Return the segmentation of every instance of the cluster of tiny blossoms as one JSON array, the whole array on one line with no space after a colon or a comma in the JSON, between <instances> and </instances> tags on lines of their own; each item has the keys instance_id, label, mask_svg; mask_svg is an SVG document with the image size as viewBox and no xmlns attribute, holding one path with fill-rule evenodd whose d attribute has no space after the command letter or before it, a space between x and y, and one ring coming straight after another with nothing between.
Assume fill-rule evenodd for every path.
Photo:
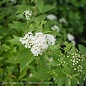
<instances>
[{"instance_id":1,"label":"cluster of tiny blossoms","mask_svg":"<svg viewBox=\"0 0 86 86\"><path fill-rule=\"evenodd\" d=\"M22 13L27 20L30 20L31 14L32 16L32 11L28 10L26 10Z\"/></svg>"},{"instance_id":2,"label":"cluster of tiny blossoms","mask_svg":"<svg viewBox=\"0 0 86 86\"><path fill-rule=\"evenodd\" d=\"M69 66L71 65L74 71L79 72L83 72L83 68L84 69L82 64L85 59L85 56L81 54L77 49L75 52L71 52L71 51L68 52L66 58L63 54L59 55L58 62L57 66L64 66L65 64Z\"/></svg>"},{"instance_id":3,"label":"cluster of tiny blossoms","mask_svg":"<svg viewBox=\"0 0 86 86\"><path fill-rule=\"evenodd\" d=\"M51 27L51 30L57 30L59 33L60 30L58 26L56 25L55 25Z\"/></svg>"},{"instance_id":4,"label":"cluster of tiny blossoms","mask_svg":"<svg viewBox=\"0 0 86 86\"><path fill-rule=\"evenodd\" d=\"M61 23L67 24L68 23L65 18L60 18L59 21Z\"/></svg>"},{"instance_id":5,"label":"cluster of tiny blossoms","mask_svg":"<svg viewBox=\"0 0 86 86\"><path fill-rule=\"evenodd\" d=\"M34 36L32 32L28 32L23 38L20 38L20 42L25 45L26 48L29 48L34 55L35 56L41 55L44 50L48 48L48 46L54 45L56 40L54 36L49 34L44 34L41 32L37 32Z\"/></svg>"},{"instance_id":6,"label":"cluster of tiny blossoms","mask_svg":"<svg viewBox=\"0 0 86 86\"><path fill-rule=\"evenodd\" d=\"M52 20L56 20L58 18L53 14L49 14L48 16L47 14L47 19Z\"/></svg>"},{"instance_id":7,"label":"cluster of tiny blossoms","mask_svg":"<svg viewBox=\"0 0 86 86\"><path fill-rule=\"evenodd\" d=\"M72 62L73 68L75 71L82 72L83 70L82 64L85 58L84 59L84 55L81 55L79 51L77 50L73 53L69 52L67 53L73 57L69 60ZM68 57L68 56L67 55L67 57Z\"/></svg>"}]
</instances>

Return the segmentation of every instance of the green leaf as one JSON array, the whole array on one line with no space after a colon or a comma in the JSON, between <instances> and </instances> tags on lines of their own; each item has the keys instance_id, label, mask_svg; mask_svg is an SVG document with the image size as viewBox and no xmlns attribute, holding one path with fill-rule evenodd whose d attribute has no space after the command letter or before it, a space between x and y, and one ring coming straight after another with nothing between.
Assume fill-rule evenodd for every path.
<instances>
[{"instance_id":1,"label":"green leaf","mask_svg":"<svg viewBox=\"0 0 86 86\"><path fill-rule=\"evenodd\" d=\"M27 68L28 64L27 60L28 58L28 56L25 56L25 57L21 59L20 66L20 73L25 69L23 68Z\"/></svg>"},{"instance_id":2,"label":"green leaf","mask_svg":"<svg viewBox=\"0 0 86 86\"><path fill-rule=\"evenodd\" d=\"M71 82L72 86L77 86L78 79L75 77L74 76L71 80Z\"/></svg>"},{"instance_id":3,"label":"green leaf","mask_svg":"<svg viewBox=\"0 0 86 86\"><path fill-rule=\"evenodd\" d=\"M79 47L80 52L81 50L81 53L86 54L86 47L80 44L78 45Z\"/></svg>"},{"instance_id":4,"label":"green leaf","mask_svg":"<svg viewBox=\"0 0 86 86\"><path fill-rule=\"evenodd\" d=\"M6 57L0 57L0 61L4 59Z\"/></svg>"},{"instance_id":5,"label":"green leaf","mask_svg":"<svg viewBox=\"0 0 86 86\"><path fill-rule=\"evenodd\" d=\"M65 82L65 86L71 86L71 80L68 78L66 78Z\"/></svg>"},{"instance_id":6,"label":"green leaf","mask_svg":"<svg viewBox=\"0 0 86 86\"><path fill-rule=\"evenodd\" d=\"M65 85L65 78L61 78L60 80L59 78L58 85L59 86L63 86L64 83Z\"/></svg>"},{"instance_id":7,"label":"green leaf","mask_svg":"<svg viewBox=\"0 0 86 86\"><path fill-rule=\"evenodd\" d=\"M48 65L47 64L46 60L43 55L40 57L39 56L38 63L38 71L34 74L34 78L41 80L47 80L51 78L52 76L52 75L48 73L49 69Z\"/></svg>"},{"instance_id":8,"label":"green leaf","mask_svg":"<svg viewBox=\"0 0 86 86\"><path fill-rule=\"evenodd\" d=\"M20 51L17 56L12 56L14 57L8 58L10 59L6 61L8 62L13 63L15 63L13 64L20 63L22 60L23 59L29 55L29 49L24 49Z\"/></svg>"},{"instance_id":9,"label":"green leaf","mask_svg":"<svg viewBox=\"0 0 86 86\"><path fill-rule=\"evenodd\" d=\"M43 4L43 0L39 0L36 2L36 6L40 11L41 12L42 12Z\"/></svg>"},{"instance_id":10,"label":"green leaf","mask_svg":"<svg viewBox=\"0 0 86 86\"><path fill-rule=\"evenodd\" d=\"M25 23L22 23L17 21L13 21L12 25L10 22L9 26L11 29L22 30L20 29L25 28Z\"/></svg>"},{"instance_id":11,"label":"green leaf","mask_svg":"<svg viewBox=\"0 0 86 86\"><path fill-rule=\"evenodd\" d=\"M45 68L46 69L48 69L48 66L45 58L43 56L41 57L40 58L40 63L39 67L41 67L41 66Z\"/></svg>"},{"instance_id":12,"label":"green leaf","mask_svg":"<svg viewBox=\"0 0 86 86\"><path fill-rule=\"evenodd\" d=\"M64 79L66 76L61 72L60 71L61 75L60 73L59 75L55 77L55 83L59 83L60 78L61 79Z\"/></svg>"},{"instance_id":13,"label":"green leaf","mask_svg":"<svg viewBox=\"0 0 86 86\"><path fill-rule=\"evenodd\" d=\"M48 71L43 68L41 68L32 76L35 78L41 80L49 80L52 76L46 72Z\"/></svg>"},{"instance_id":14,"label":"green leaf","mask_svg":"<svg viewBox=\"0 0 86 86\"><path fill-rule=\"evenodd\" d=\"M4 43L1 47L1 50L5 49L3 50L6 51L10 50L10 46L9 46L5 44Z\"/></svg>"},{"instance_id":15,"label":"green leaf","mask_svg":"<svg viewBox=\"0 0 86 86\"><path fill-rule=\"evenodd\" d=\"M6 3L10 1L11 0L2 0L1 2L0 0L0 5Z\"/></svg>"},{"instance_id":16,"label":"green leaf","mask_svg":"<svg viewBox=\"0 0 86 86\"><path fill-rule=\"evenodd\" d=\"M0 81L3 77L3 73L4 73L2 68L0 68Z\"/></svg>"},{"instance_id":17,"label":"green leaf","mask_svg":"<svg viewBox=\"0 0 86 86\"><path fill-rule=\"evenodd\" d=\"M15 44L20 43L19 39L20 41L20 37L18 37L14 36L14 38L10 40L9 41L13 44Z\"/></svg>"},{"instance_id":18,"label":"green leaf","mask_svg":"<svg viewBox=\"0 0 86 86\"><path fill-rule=\"evenodd\" d=\"M29 8L29 6L27 5L18 5L17 8L18 8L16 12L16 14L20 13L20 14L26 10L30 9Z\"/></svg>"},{"instance_id":19,"label":"green leaf","mask_svg":"<svg viewBox=\"0 0 86 86\"><path fill-rule=\"evenodd\" d=\"M50 5L45 5L42 10L43 13L47 12L55 8L54 6Z\"/></svg>"},{"instance_id":20,"label":"green leaf","mask_svg":"<svg viewBox=\"0 0 86 86\"><path fill-rule=\"evenodd\" d=\"M23 57L20 63L20 74L22 72L24 68L28 67L28 66L34 59L33 55L32 54L28 52L27 57L26 54L24 59ZM29 55L29 56L28 57L28 55Z\"/></svg>"},{"instance_id":21,"label":"green leaf","mask_svg":"<svg viewBox=\"0 0 86 86\"><path fill-rule=\"evenodd\" d=\"M66 65L64 65L64 69L63 69L65 74L70 74L70 70L68 66Z\"/></svg>"},{"instance_id":22,"label":"green leaf","mask_svg":"<svg viewBox=\"0 0 86 86\"><path fill-rule=\"evenodd\" d=\"M4 38L2 37L4 36L0 36L0 39Z\"/></svg>"},{"instance_id":23,"label":"green leaf","mask_svg":"<svg viewBox=\"0 0 86 86\"><path fill-rule=\"evenodd\" d=\"M26 75L27 69L26 67L23 71L22 69L22 72L20 74L19 79L21 79Z\"/></svg>"},{"instance_id":24,"label":"green leaf","mask_svg":"<svg viewBox=\"0 0 86 86\"><path fill-rule=\"evenodd\" d=\"M38 18L42 20L45 20L46 16L47 15L39 15Z\"/></svg>"}]
</instances>

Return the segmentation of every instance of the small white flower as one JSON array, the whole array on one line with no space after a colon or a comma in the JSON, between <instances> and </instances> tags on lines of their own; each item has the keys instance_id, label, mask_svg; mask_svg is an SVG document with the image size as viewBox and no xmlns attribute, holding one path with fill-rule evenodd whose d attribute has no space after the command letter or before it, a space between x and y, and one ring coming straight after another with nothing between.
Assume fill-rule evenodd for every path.
<instances>
[{"instance_id":1,"label":"small white flower","mask_svg":"<svg viewBox=\"0 0 86 86\"><path fill-rule=\"evenodd\" d=\"M34 55L35 56L41 55L42 53L41 46L34 45L33 47L32 45L31 51Z\"/></svg>"},{"instance_id":2,"label":"small white flower","mask_svg":"<svg viewBox=\"0 0 86 86\"><path fill-rule=\"evenodd\" d=\"M46 34L46 37L48 45L54 45L56 40L54 36L49 34Z\"/></svg>"},{"instance_id":3,"label":"small white flower","mask_svg":"<svg viewBox=\"0 0 86 86\"><path fill-rule=\"evenodd\" d=\"M29 77L32 77L34 75L31 73L30 72Z\"/></svg>"},{"instance_id":4,"label":"small white flower","mask_svg":"<svg viewBox=\"0 0 86 86\"><path fill-rule=\"evenodd\" d=\"M59 19L60 24L61 23L63 23L67 24L67 20L66 22L65 18L63 18Z\"/></svg>"},{"instance_id":5,"label":"small white flower","mask_svg":"<svg viewBox=\"0 0 86 86\"><path fill-rule=\"evenodd\" d=\"M49 58L49 62L53 62L53 58L51 58L53 57Z\"/></svg>"},{"instance_id":6,"label":"small white flower","mask_svg":"<svg viewBox=\"0 0 86 86\"><path fill-rule=\"evenodd\" d=\"M47 19L52 20L56 20L58 18L53 14L49 14L48 16L47 14Z\"/></svg>"},{"instance_id":7,"label":"small white flower","mask_svg":"<svg viewBox=\"0 0 86 86\"><path fill-rule=\"evenodd\" d=\"M57 25L53 25L55 26L51 27L51 30L57 30L59 33L60 30L58 26Z\"/></svg>"},{"instance_id":8,"label":"small white flower","mask_svg":"<svg viewBox=\"0 0 86 86\"><path fill-rule=\"evenodd\" d=\"M72 42L74 46L75 44L76 46L75 37L71 34L70 33L68 34L67 35L68 40Z\"/></svg>"},{"instance_id":9,"label":"small white flower","mask_svg":"<svg viewBox=\"0 0 86 86\"><path fill-rule=\"evenodd\" d=\"M73 69L76 70L76 68Z\"/></svg>"},{"instance_id":10,"label":"small white flower","mask_svg":"<svg viewBox=\"0 0 86 86\"><path fill-rule=\"evenodd\" d=\"M69 41L73 41L74 40L74 36L73 35L69 33L68 35L67 33L67 37Z\"/></svg>"},{"instance_id":11,"label":"small white flower","mask_svg":"<svg viewBox=\"0 0 86 86\"><path fill-rule=\"evenodd\" d=\"M31 14L32 16L32 11L26 10L22 13L28 21L29 19L30 21Z\"/></svg>"}]
</instances>

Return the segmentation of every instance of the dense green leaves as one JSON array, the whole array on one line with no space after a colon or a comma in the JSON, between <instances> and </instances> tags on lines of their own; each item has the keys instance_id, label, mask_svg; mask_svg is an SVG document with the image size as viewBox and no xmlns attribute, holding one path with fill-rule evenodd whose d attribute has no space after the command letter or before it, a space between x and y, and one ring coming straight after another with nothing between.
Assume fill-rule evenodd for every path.
<instances>
[{"instance_id":1,"label":"dense green leaves","mask_svg":"<svg viewBox=\"0 0 86 86\"><path fill-rule=\"evenodd\" d=\"M38 0L36 3L36 7L38 8L41 13L44 13L49 11L55 8L54 6L50 5L44 5L44 2L42 0Z\"/></svg>"},{"instance_id":2,"label":"dense green leaves","mask_svg":"<svg viewBox=\"0 0 86 86\"><path fill-rule=\"evenodd\" d=\"M79 44L78 47L79 45L79 50L84 54L86 54L86 47L84 47L84 46Z\"/></svg>"},{"instance_id":3,"label":"dense green leaves","mask_svg":"<svg viewBox=\"0 0 86 86\"><path fill-rule=\"evenodd\" d=\"M16 14L22 13L23 12L28 9L30 8L26 5L19 5L17 6L18 8L16 12Z\"/></svg>"},{"instance_id":4,"label":"dense green leaves","mask_svg":"<svg viewBox=\"0 0 86 86\"><path fill-rule=\"evenodd\" d=\"M84 46L86 43L85 44L86 39L85 35L86 29L85 31L86 19L86 1L84 0L0 0L0 82L10 82L12 83L8 86L12 85L13 86L13 82L19 82L23 84L16 84L14 85L22 86L73 86L77 86L78 83L81 86L83 86L84 81L86 81L86 47ZM20 38L24 36L28 31L33 33L34 36L36 32L41 32L44 34L49 34L54 36L56 40L55 45L51 46L50 46L42 52L42 55L34 56L30 48L24 48L28 46L26 46L22 45L26 43L23 42L21 45ZM68 40L68 38L67 34L71 33L74 37L73 41ZM57 29L53 30L52 27L53 27L57 25ZM2 86L2 85L6 86L9 84L0 84ZM33 46L36 40L35 41L33 39L34 43L31 47ZM31 41L29 39L27 43ZM71 43L75 41L75 44ZM31 15L30 11L31 12L33 13Z\"/></svg>"},{"instance_id":5,"label":"dense green leaves","mask_svg":"<svg viewBox=\"0 0 86 86\"><path fill-rule=\"evenodd\" d=\"M8 62L12 63L16 63L14 64L19 63L25 59L26 60L28 60L24 58L27 58L29 54L29 50L28 49L24 49L20 51L17 56L12 56L14 57L9 58Z\"/></svg>"},{"instance_id":6,"label":"dense green leaves","mask_svg":"<svg viewBox=\"0 0 86 86\"><path fill-rule=\"evenodd\" d=\"M18 37L14 36L14 39L9 40L12 44L16 44L20 43L19 39L20 41L20 37Z\"/></svg>"},{"instance_id":7,"label":"dense green leaves","mask_svg":"<svg viewBox=\"0 0 86 86\"><path fill-rule=\"evenodd\" d=\"M71 86L71 80L68 78L66 78L65 82L65 86Z\"/></svg>"},{"instance_id":8,"label":"dense green leaves","mask_svg":"<svg viewBox=\"0 0 86 86\"><path fill-rule=\"evenodd\" d=\"M43 8L42 13L43 11L43 13L51 10L55 8L54 6L50 5L45 5Z\"/></svg>"},{"instance_id":9,"label":"dense green leaves","mask_svg":"<svg viewBox=\"0 0 86 86\"><path fill-rule=\"evenodd\" d=\"M43 0L39 0L36 2L36 6L40 11L41 12L42 12L43 4Z\"/></svg>"}]
</instances>

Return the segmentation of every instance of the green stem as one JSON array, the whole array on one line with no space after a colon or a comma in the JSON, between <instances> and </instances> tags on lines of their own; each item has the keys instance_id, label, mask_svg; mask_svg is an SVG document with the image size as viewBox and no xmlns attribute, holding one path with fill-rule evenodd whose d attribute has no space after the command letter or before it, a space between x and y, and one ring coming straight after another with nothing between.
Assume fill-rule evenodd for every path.
<instances>
[{"instance_id":1,"label":"green stem","mask_svg":"<svg viewBox=\"0 0 86 86\"><path fill-rule=\"evenodd\" d=\"M29 32L28 31L28 19L26 22L26 28L25 33Z\"/></svg>"}]
</instances>

